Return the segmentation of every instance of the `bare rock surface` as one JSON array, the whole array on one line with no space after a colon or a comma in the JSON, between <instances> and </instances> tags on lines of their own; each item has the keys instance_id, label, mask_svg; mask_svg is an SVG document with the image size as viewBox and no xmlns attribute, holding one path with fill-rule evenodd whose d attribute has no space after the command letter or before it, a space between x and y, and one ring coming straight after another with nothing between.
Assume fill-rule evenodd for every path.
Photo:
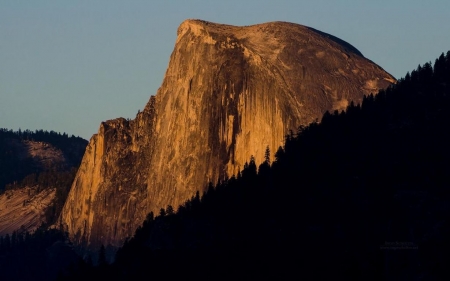
<instances>
[{"instance_id":1,"label":"bare rock surface","mask_svg":"<svg viewBox=\"0 0 450 281\"><path fill-rule=\"evenodd\" d=\"M0 195L0 236L3 236L7 234L11 235L14 231L21 232L27 231L32 232L40 226L45 220L45 211L52 202L55 196L56 189L50 188L39 191L37 187L28 187L20 189L8 190Z\"/></svg>"},{"instance_id":2,"label":"bare rock surface","mask_svg":"<svg viewBox=\"0 0 450 281\"><path fill-rule=\"evenodd\" d=\"M121 118L103 122L97 134L91 138L62 213L61 218L74 242L97 248L100 244L120 246L126 237L131 236L150 210L156 213L171 204L175 209L198 190L203 191L207 184L237 173L253 154L257 163L262 162L267 145L273 152L283 143L284 137L289 131L320 118L326 110L342 110L352 101L359 104L365 94L375 93L395 82L395 78L366 58L355 48L341 39L305 26L284 22L274 22L242 27L219 24L198 20L186 20L180 25L176 42L164 80L156 95L151 97L145 109L130 121Z\"/></svg>"}]
</instances>

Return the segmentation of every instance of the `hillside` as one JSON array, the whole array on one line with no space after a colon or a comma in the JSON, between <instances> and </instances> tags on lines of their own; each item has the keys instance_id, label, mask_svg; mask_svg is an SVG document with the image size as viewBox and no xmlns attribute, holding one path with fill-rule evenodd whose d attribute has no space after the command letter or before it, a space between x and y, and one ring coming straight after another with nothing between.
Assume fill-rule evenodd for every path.
<instances>
[{"instance_id":1,"label":"hillside","mask_svg":"<svg viewBox=\"0 0 450 281\"><path fill-rule=\"evenodd\" d=\"M32 188L28 187L20 189L9 190L0 195L0 236L3 236L7 234L11 235L14 231L23 232L27 231L32 232L38 228L43 223L45 223L45 211L50 206L55 197L56 189L51 189L49 188L41 191L37 191L37 187Z\"/></svg>"},{"instance_id":2,"label":"hillside","mask_svg":"<svg viewBox=\"0 0 450 281\"><path fill-rule=\"evenodd\" d=\"M14 131L0 128L0 236L17 232L34 231L38 226L53 224L57 219L65 201L77 169L81 161L87 141L81 138L58 133L39 130L33 132L28 130L22 131Z\"/></svg>"},{"instance_id":3,"label":"hillside","mask_svg":"<svg viewBox=\"0 0 450 281\"><path fill-rule=\"evenodd\" d=\"M0 192L6 189L6 185L10 185L11 189L13 184L19 182L29 175L51 170L58 171L69 171L71 168L78 167L87 144L87 141L79 137L69 136L65 133L61 134L53 131L35 130L37 131L24 130L15 131L2 128L0 131Z\"/></svg>"}]
</instances>

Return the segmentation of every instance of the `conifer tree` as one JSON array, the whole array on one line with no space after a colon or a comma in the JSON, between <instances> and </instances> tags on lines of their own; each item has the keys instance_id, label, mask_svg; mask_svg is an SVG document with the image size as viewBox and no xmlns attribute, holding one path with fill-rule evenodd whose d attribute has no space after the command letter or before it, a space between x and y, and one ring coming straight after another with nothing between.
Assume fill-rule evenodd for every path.
<instances>
[{"instance_id":1,"label":"conifer tree","mask_svg":"<svg viewBox=\"0 0 450 281\"><path fill-rule=\"evenodd\" d=\"M271 162L270 161L270 150L268 144L265 151L264 160L265 158L265 163L269 164L269 166Z\"/></svg>"}]
</instances>

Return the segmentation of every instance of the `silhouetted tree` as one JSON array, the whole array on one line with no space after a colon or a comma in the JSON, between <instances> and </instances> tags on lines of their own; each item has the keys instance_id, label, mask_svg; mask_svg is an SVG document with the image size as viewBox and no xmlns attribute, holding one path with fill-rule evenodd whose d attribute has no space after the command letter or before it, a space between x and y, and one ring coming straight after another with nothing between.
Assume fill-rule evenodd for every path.
<instances>
[{"instance_id":1,"label":"silhouetted tree","mask_svg":"<svg viewBox=\"0 0 450 281\"><path fill-rule=\"evenodd\" d=\"M172 206L170 205L168 205L166 210L166 214L169 215L173 215L174 214L174 210Z\"/></svg>"},{"instance_id":2,"label":"silhouetted tree","mask_svg":"<svg viewBox=\"0 0 450 281\"><path fill-rule=\"evenodd\" d=\"M271 162L270 157L270 151L269 146L267 146L265 151L264 158L264 162L270 165Z\"/></svg>"}]
</instances>

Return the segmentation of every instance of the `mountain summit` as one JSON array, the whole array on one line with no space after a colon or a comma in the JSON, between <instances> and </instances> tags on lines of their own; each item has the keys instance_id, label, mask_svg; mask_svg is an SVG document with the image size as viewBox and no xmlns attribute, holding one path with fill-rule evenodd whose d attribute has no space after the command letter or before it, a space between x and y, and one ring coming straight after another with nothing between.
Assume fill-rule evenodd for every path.
<instances>
[{"instance_id":1,"label":"mountain summit","mask_svg":"<svg viewBox=\"0 0 450 281\"><path fill-rule=\"evenodd\" d=\"M240 171L253 154L256 163L262 163L266 146L274 151L283 143L286 133L321 117L326 110L344 110L351 101L359 103L366 94L375 93L395 82L395 78L366 58L355 48L339 38L305 26L284 22L274 22L242 27L212 23L200 20L185 20L178 29L176 42L162 85L143 110L131 122L121 118L103 122L98 132L91 138L60 218L74 242L98 248L100 244L118 246L140 225L150 211L157 212L171 204L175 209L198 190L202 192L208 184L233 175Z\"/></svg>"}]
</instances>

